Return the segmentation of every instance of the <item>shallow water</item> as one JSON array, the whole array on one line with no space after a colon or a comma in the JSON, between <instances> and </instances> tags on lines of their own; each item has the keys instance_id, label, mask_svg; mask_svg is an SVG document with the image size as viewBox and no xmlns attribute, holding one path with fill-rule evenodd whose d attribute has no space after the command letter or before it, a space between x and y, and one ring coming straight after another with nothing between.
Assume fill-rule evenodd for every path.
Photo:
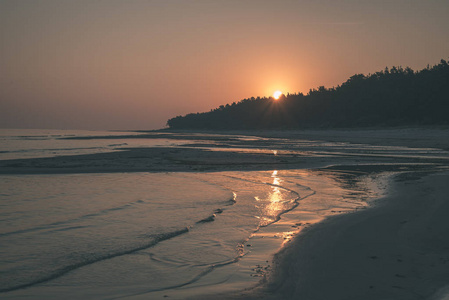
<instances>
[{"instance_id":1,"label":"shallow water","mask_svg":"<svg viewBox=\"0 0 449 300\"><path fill-rule=\"evenodd\" d=\"M182 144L187 142L181 140L157 139L150 139L138 138L143 133L133 132L106 131L68 130L13 129L12 129L0 129L0 160L13 159L31 158L50 157L66 155L79 155L110 152L122 150L127 148L165 146L174 146ZM96 136L109 137L100 139L90 138ZM123 138L123 136L135 136L135 138Z\"/></svg>"},{"instance_id":2,"label":"shallow water","mask_svg":"<svg viewBox=\"0 0 449 300\"><path fill-rule=\"evenodd\" d=\"M92 298L99 299L120 298L153 299L170 295L173 299L216 291L233 291L255 285L270 268L271 255L291 239L293 234L330 215L366 208L368 200L376 195L374 185L368 178L352 183L342 177L345 173L333 171L288 170L188 173L122 173L47 175L0 175L0 290L2 298L33 298L58 299L63 295L67 298ZM14 133L8 135L10 151L2 153L12 158L60 155L52 152L60 142L64 155L113 151L132 145L138 147L168 143L174 147L184 141L174 140L127 138L118 144L112 139L60 140L61 136L74 136L66 132L45 136L40 132ZM339 152L348 145L336 142L326 148L321 142L301 141L298 150L292 150L287 144L282 151L306 151L309 156L323 155L323 149ZM34 147L22 143L21 135L26 140L31 136L39 136ZM233 151L266 151L272 155L277 149L233 149ZM349 148L356 152L368 151L368 146ZM100 133L73 133L83 137ZM258 139L239 137L245 141L259 141ZM383 151L373 146L370 151Z\"/></svg>"},{"instance_id":3,"label":"shallow water","mask_svg":"<svg viewBox=\"0 0 449 300\"><path fill-rule=\"evenodd\" d=\"M342 189L332 177L320 177L312 172L300 171L273 171L269 172L164 173L143 173L1 176L0 216L1 274L1 289L5 297L40 295L46 298L55 298L69 294L73 297L103 298L153 295L158 296L180 289L183 294L188 288L197 293L222 285L222 290L234 289L256 283L268 267L266 260L302 226L318 221L337 208L341 211L366 206L365 199L353 196L351 201L348 195L355 191ZM282 222L274 223L286 212L295 216L289 219L286 214ZM293 226L299 220L305 224ZM311 195L317 199L306 201Z\"/></svg>"},{"instance_id":4,"label":"shallow water","mask_svg":"<svg viewBox=\"0 0 449 300\"><path fill-rule=\"evenodd\" d=\"M100 286L106 284L110 286L124 285L135 290L135 286L145 285L145 291L165 289L192 281L219 266L234 262L242 253L241 245L254 231L275 221L281 213L296 205L297 194L281 188L242 179L240 173L225 173L203 174L176 173L162 174L138 173L103 174L1 176L1 187L0 240L2 255L0 290L5 292L42 283L57 286L71 284ZM270 175L265 172L257 176L260 182ZM174 240L170 247L161 242L170 239Z\"/></svg>"}]
</instances>

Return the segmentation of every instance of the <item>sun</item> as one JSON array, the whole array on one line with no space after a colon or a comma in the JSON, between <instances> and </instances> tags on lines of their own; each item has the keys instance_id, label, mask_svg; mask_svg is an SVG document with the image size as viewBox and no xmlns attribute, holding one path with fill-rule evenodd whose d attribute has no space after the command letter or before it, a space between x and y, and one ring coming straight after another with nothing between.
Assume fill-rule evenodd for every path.
<instances>
[{"instance_id":1,"label":"sun","mask_svg":"<svg viewBox=\"0 0 449 300\"><path fill-rule=\"evenodd\" d=\"M273 93L273 98L277 100L278 100L283 93L280 91L278 90Z\"/></svg>"}]
</instances>

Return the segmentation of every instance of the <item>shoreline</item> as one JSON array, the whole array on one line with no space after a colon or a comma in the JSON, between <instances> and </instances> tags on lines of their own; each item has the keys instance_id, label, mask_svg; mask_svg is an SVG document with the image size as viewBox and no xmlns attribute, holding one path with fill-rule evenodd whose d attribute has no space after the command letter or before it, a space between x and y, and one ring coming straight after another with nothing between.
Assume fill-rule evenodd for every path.
<instances>
[{"instance_id":1,"label":"shoreline","mask_svg":"<svg viewBox=\"0 0 449 300\"><path fill-rule=\"evenodd\" d=\"M227 266L190 285L158 292L145 293L137 295L124 297L124 299L161 299L165 298L174 299L216 299L218 294L222 296L231 295L230 299L239 298L236 294L243 290L247 290L260 285L255 279L262 279L271 272L273 255L279 251L301 232L305 231L329 217L341 214L352 213L360 209L363 210L383 192L390 174L379 174L374 169L372 174L367 169L365 173L336 168L330 169L324 168L313 170L293 170L279 171L278 176L286 180L293 177L297 180L286 185L282 184L283 188L292 189L295 184L301 183L301 187L299 203L294 209L284 212L279 220L267 226L261 227L244 242L245 254L238 259L235 266ZM360 196L353 197L354 192ZM342 179L341 183L338 179Z\"/></svg>"},{"instance_id":2,"label":"shoreline","mask_svg":"<svg viewBox=\"0 0 449 300\"><path fill-rule=\"evenodd\" d=\"M387 195L376 201L375 205L369 209L328 218L296 236L293 241L274 256L275 265L274 270L262 285L254 289L231 295L220 295L222 299L314 299L447 299L447 278L449 278L449 240L445 238L449 225L445 212L449 211L449 202L445 201L448 193L449 171L445 171L416 177L414 172L397 175Z\"/></svg>"}]
</instances>

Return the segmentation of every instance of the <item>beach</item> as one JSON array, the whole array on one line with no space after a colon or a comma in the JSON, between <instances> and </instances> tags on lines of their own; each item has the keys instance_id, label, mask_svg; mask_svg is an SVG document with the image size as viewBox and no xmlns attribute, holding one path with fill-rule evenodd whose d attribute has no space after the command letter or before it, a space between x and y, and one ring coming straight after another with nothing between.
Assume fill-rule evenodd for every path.
<instances>
[{"instance_id":1,"label":"beach","mask_svg":"<svg viewBox=\"0 0 449 300\"><path fill-rule=\"evenodd\" d=\"M26 1L0 0L0 287L0 300L159 300L260 299L275 300L449 300L449 1L342 1L190 0Z\"/></svg>"},{"instance_id":2,"label":"beach","mask_svg":"<svg viewBox=\"0 0 449 300\"><path fill-rule=\"evenodd\" d=\"M330 130L306 131L201 133L189 132L140 132L138 136L121 133L113 137L89 135L68 137L71 142L90 142L94 140L113 140L107 145L122 145L115 149L98 152L0 160L0 173L3 178L35 178L69 176L83 182L97 176L104 183L99 186L92 181L96 193L112 181L127 186L133 185L136 193L144 193L144 186L135 186L136 179L154 189L151 182L162 181L176 190L177 186L199 186L185 194L186 198L215 199L206 206L200 204L205 213L191 215L195 220L180 227L176 218L167 237L141 245L141 240L130 241L134 248L114 250L77 263L77 267L47 279L16 286L12 283L3 292L4 298L57 298L63 294L75 299L82 297L137 299L257 299L444 299L449 281L449 240L445 235L449 226L446 216L449 209L448 195L449 133L447 129L406 128L377 130ZM132 281L132 266L148 256L153 258L146 272L157 266L168 272L159 253L184 245L186 252L195 251L198 241L205 244L204 251L218 251L223 258L209 257L210 265L190 270L193 279L179 277L176 284L168 285L171 275L157 287L151 287L151 283ZM123 288L108 286L115 280L120 280L120 276L107 280L101 278L106 270L118 270L126 267L131 280L125 281ZM223 236L230 236L236 227L242 233L212 246L213 236L222 229ZM129 146L137 140L165 140L161 144L153 146ZM95 275L88 289L83 280L89 272ZM137 268L136 278L145 278L145 270ZM104 223L87 223L82 226L104 226ZM53 230L56 225L46 224L45 230ZM204 196L199 190L209 191L211 196ZM173 273L179 271L181 264L174 266ZM170 197L175 201L181 196L174 194ZM84 294L73 289L86 288ZM140 201L129 206L141 207ZM234 226L239 218L246 221ZM167 197L165 191L157 197ZM101 247L116 247L108 243ZM195 202L186 202L189 208ZM95 284L96 276L101 284Z\"/></svg>"},{"instance_id":3,"label":"beach","mask_svg":"<svg viewBox=\"0 0 449 300\"><path fill-rule=\"evenodd\" d=\"M447 200L449 172L430 175L425 175L409 178L405 175L396 178L386 197L378 200L373 208L355 213L330 218L304 232L275 256L277 267L262 288L254 290L249 296L237 297L244 299L433 299L444 299L444 294L437 293L441 288L447 285L449 256L449 242L446 235L449 225L447 221L448 202Z\"/></svg>"}]
</instances>

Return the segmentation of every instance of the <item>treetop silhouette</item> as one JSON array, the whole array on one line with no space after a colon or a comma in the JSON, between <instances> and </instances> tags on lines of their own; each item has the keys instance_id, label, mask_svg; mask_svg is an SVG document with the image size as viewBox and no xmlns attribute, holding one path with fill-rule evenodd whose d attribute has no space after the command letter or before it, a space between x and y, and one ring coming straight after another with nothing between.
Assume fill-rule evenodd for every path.
<instances>
[{"instance_id":1,"label":"treetop silhouette","mask_svg":"<svg viewBox=\"0 0 449 300\"><path fill-rule=\"evenodd\" d=\"M449 64L443 58L439 64L416 72L410 68L394 67L368 75L356 74L337 87L327 88L323 86L310 90L307 95L301 93L284 95L277 101L270 97L244 99L237 103L222 105L208 112L200 113L193 113L172 118L167 121L168 127L172 129L213 129L217 130L238 129L286 129L309 128L368 127L377 126L428 125L449 124Z\"/></svg>"}]
</instances>

